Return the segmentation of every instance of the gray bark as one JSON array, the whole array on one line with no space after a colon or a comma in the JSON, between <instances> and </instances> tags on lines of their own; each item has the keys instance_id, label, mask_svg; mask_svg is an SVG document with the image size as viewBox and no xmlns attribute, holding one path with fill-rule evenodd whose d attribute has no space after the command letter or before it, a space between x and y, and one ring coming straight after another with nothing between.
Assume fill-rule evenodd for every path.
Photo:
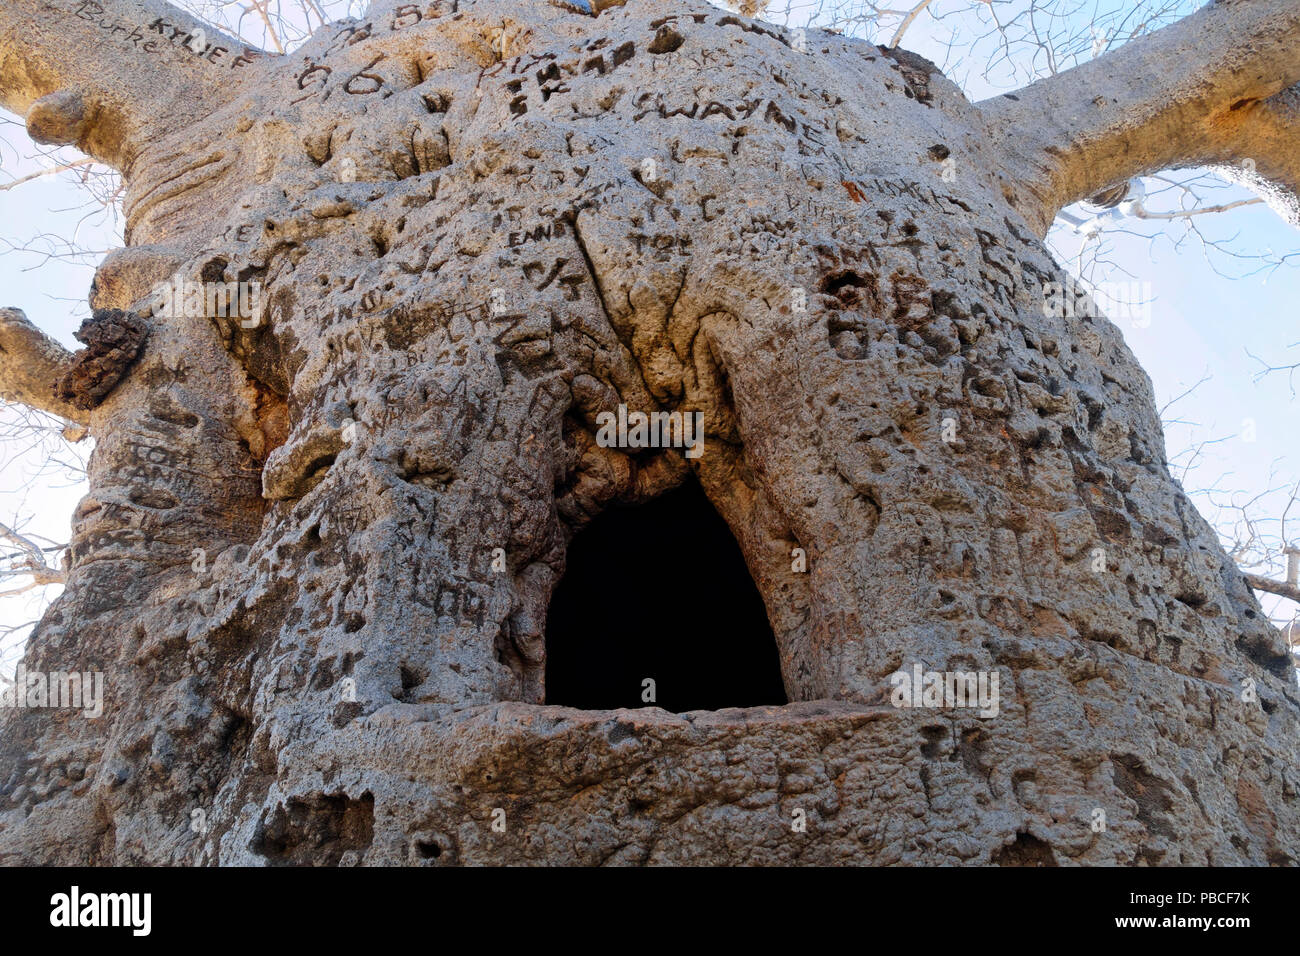
<instances>
[{"instance_id":1,"label":"gray bark","mask_svg":"<svg viewBox=\"0 0 1300 956\"><path fill-rule=\"evenodd\" d=\"M55 99L37 124L124 164L130 246L99 269L91 305L141 314L151 329L142 355L89 417L97 442L89 496L76 515L67 589L31 637L28 670L103 670L109 689L103 717L21 708L0 715L0 862L205 863L255 862L1296 863L1299 700L1285 649L1238 572L1168 472L1150 383L1107 319L1043 308L1063 274L1035 235L1071 195L1131 173L1099 156L1124 138L1112 129L1059 141L1092 157L1045 160L1029 125L1064 102L1068 73L1009 107L971 104L923 59L811 30L805 51L788 32L695 2L632 2L590 17L552 6L487 0L376 2L367 21L326 27L290 58L260 57L242 67L134 50L129 31L165 10L102 0L123 32L87 34L71 0L20 0L1 11L0 98L13 109ZM776 633L790 706L675 715L656 709L591 712L546 705L544 618L572 536L606 507L660 495L694 473L738 540ZM619 405L702 413L705 454L600 447L595 418ZM1001 675L999 714L891 706L889 674L914 667ZM150 292L170 279L259 283L264 306L256 317L155 315ZM1300 80L1254 13L1291 5L1241 0L1224 11L1258 27L1270 78L1194 82L1189 114ZM97 44L95 75L33 76L12 64L25 43L44 61ZM111 133L63 120L70 91L114 108ZM1181 128L1135 101L1130 108L1171 137Z\"/></svg>"}]
</instances>

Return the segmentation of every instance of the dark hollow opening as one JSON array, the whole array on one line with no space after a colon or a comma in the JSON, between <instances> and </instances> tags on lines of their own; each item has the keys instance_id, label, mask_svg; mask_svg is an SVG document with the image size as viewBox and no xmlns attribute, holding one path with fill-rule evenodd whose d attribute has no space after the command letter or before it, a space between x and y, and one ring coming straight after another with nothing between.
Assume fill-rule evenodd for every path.
<instances>
[{"instance_id":1,"label":"dark hollow opening","mask_svg":"<svg viewBox=\"0 0 1300 956\"><path fill-rule=\"evenodd\" d=\"M731 532L694 480L642 506L609 508L578 533L568 549L566 572L552 596L546 631L546 703L589 709L605 709L659 706L671 712L786 703L776 643L760 596ZM645 679L654 680L655 701L643 700Z\"/></svg>"}]
</instances>

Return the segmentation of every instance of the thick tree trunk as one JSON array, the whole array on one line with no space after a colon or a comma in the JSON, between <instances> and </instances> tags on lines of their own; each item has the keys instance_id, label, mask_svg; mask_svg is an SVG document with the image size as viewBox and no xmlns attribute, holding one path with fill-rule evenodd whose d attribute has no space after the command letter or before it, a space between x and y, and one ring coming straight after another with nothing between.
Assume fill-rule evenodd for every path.
<instances>
[{"instance_id":1,"label":"thick tree trunk","mask_svg":"<svg viewBox=\"0 0 1300 956\"><path fill-rule=\"evenodd\" d=\"M89 419L97 441L89 497L78 513L67 589L31 638L28 671L103 670L108 688L104 716L23 708L1 716L0 862L535 862L1286 863L1300 859L1300 703L1283 644L1212 533L1169 475L1149 381L1106 319L1044 307L1064 277L1035 235L1088 176L1057 171L1007 136L1031 117L969 102L925 60L815 31L803 37L696 2L633 2L590 17L556 7L491 0L377 2L368 21L328 27L292 57L184 65L201 108L150 129L125 120L106 155L126 158L130 246L100 269L92 305L139 312L151 326L143 356ZM572 536L604 508L671 490L693 472L736 537L769 611L791 705L677 715L658 710L583 711L546 705L544 620ZM618 407L703 413L705 453L601 447L597 417ZM997 672L999 713L891 706L891 673L912 670ZM257 282L263 305L255 318L162 315L150 308L155 283ZM137 58L129 33L162 13L107 1L101 57ZM17 107L63 89L58 79L17 82L5 66L0 91ZM51 47L83 28L77 0L49 0ZM1288 73L1264 82L1262 96L1300 80ZM662 582L632 582L652 601Z\"/></svg>"}]
</instances>

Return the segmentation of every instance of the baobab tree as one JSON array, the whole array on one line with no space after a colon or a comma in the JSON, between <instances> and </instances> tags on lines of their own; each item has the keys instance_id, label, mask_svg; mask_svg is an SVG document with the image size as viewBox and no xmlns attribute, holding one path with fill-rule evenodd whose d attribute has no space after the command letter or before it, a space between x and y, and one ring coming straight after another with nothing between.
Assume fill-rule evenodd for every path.
<instances>
[{"instance_id":1,"label":"baobab tree","mask_svg":"<svg viewBox=\"0 0 1300 956\"><path fill-rule=\"evenodd\" d=\"M67 354L14 309L1 314L0 391L91 430L90 492L75 516L65 591L34 631L24 659L26 695L1 716L0 860L44 862L530 862L1289 863L1297 860L1300 704L1285 647L1229 556L1169 474L1152 388L1115 328L1073 291L1041 239L1061 207L1168 167L1223 164L1297 225L1300 3L1221 1L1088 62L989 101L971 102L926 59L817 30L787 30L691 0L579 5L466 0L376 1L363 19L327 24L291 54L255 50L158 0L10 0L0 12L0 99L41 143L70 143L124 176L127 244L97 269L80 353ZM678 672L611 687L618 709L566 707L552 600L623 610L600 621L612 644L666 607L665 642L725 597L721 575L678 573L715 539L685 532L639 573L595 589L568 566L598 521L699 488L738 546L771 632L741 634L732 670L772 644L783 700L717 699L686 715L655 708L727 628L704 629ZM102 715L50 700L60 677L103 675ZM648 533L604 538L597 563L650 548Z\"/></svg>"}]
</instances>

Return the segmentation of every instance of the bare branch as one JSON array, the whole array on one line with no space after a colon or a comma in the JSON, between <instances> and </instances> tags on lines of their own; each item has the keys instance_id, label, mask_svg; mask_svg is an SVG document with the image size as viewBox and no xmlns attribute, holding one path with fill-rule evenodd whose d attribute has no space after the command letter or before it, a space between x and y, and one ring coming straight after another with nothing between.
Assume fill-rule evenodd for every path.
<instances>
[{"instance_id":1,"label":"bare branch","mask_svg":"<svg viewBox=\"0 0 1300 956\"><path fill-rule=\"evenodd\" d=\"M1036 82L1017 92L978 104L1006 164L998 171L1018 208L1043 234L1061 207L1134 177L1172 167L1230 162L1242 156L1241 132L1248 119L1237 114L1249 107L1255 132L1254 151L1273 141L1272 125L1286 121L1253 106L1278 95L1300 81L1300 5L1291 0L1217 0L1178 22L1137 39L1084 64ZM1260 174L1270 175L1259 162Z\"/></svg>"},{"instance_id":2,"label":"bare branch","mask_svg":"<svg viewBox=\"0 0 1300 956\"><path fill-rule=\"evenodd\" d=\"M280 37L273 24L266 8L268 0L250 0L249 7L259 14L272 41L278 53L283 54L285 50Z\"/></svg>"},{"instance_id":3,"label":"bare branch","mask_svg":"<svg viewBox=\"0 0 1300 956\"><path fill-rule=\"evenodd\" d=\"M1162 427L1167 428L1171 422L1167 419L1166 414L1173 406L1183 399L1194 393L1200 386L1212 378L1208 371L1192 385L1177 395L1171 398L1163 405L1159 408L1158 413L1162 423Z\"/></svg>"},{"instance_id":4,"label":"bare branch","mask_svg":"<svg viewBox=\"0 0 1300 956\"><path fill-rule=\"evenodd\" d=\"M76 144L83 152L121 170L130 159L138 143L165 130L180 114L211 108L235 95L258 52L162 0L5 0L0 6L0 106L25 116L29 133L39 143Z\"/></svg>"},{"instance_id":5,"label":"bare branch","mask_svg":"<svg viewBox=\"0 0 1300 956\"><path fill-rule=\"evenodd\" d=\"M1277 595L1300 603L1300 587L1271 579L1263 576L1244 572L1243 576L1247 583L1252 589Z\"/></svg>"},{"instance_id":6,"label":"bare branch","mask_svg":"<svg viewBox=\"0 0 1300 956\"><path fill-rule=\"evenodd\" d=\"M1137 218L1149 220L1167 220L1184 219L1202 215L1226 212L1236 208L1257 204L1264 202L1261 197L1193 209L1167 213L1154 213L1147 211L1143 205L1139 203L1135 204L1129 213Z\"/></svg>"},{"instance_id":7,"label":"bare branch","mask_svg":"<svg viewBox=\"0 0 1300 956\"><path fill-rule=\"evenodd\" d=\"M6 568L7 573L13 575L31 575L32 581L28 584L16 589L0 592L0 597L11 596L39 587L64 583L65 575L60 569L50 566L45 559L45 551L28 538L7 525L0 523L0 539L11 542L20 549L22 556L20 560ZM62 546L56 546L50 550L62 550Z\"/></svg>"},{"instance_id":8,"label":"bare branch","mask_svg":"<svg viewBox=\"0 0 1300 956\"><path fill-rule=\"evenodd\" d=\"M891 49L897 47L907 30L915 20L929 5L932 0L921 0L914 7L907 12L888 45Z\"/></svg>"},{"instance_id":9,"label":"bare branch","mask_svg":"<svg viewBox=\"0 0 1300 956\"><path fill-rule=\"evenodd\" d=\"M72 355L28 320L22 311L15 309L0 309L0 397L48 412L76 423L85 424L89 421L89 414L54 396L54 385L64 374L72 361Z\"/></svg>"},{"instance_id":10,"label":"bare branch","mask_svg":"<svg viewBox=\"0 0 1300 956\"><path fill-rule=\"evenodd\" d=\"M1220 132L1225 142L1221 152L1239 162L1219 168L1219 172L1257 192L1276 212L1293 225L1300 226L1300 86L1293 86L1265 100L1243 104L1233 122Z\"/></svg>"},{"instance_id":11,"label":"bare branch","mask_svg":"<svg viewBox=\"0 0 1300 956\"><path fill-rule=\"evenodd\" d=\"M84 167L93 165L95 161L90 159L82 159L44 169L19 177L8 183L0 184L0 191L7 191L25 183L45 176L52 175L79 167Z\"/></svg>"}]
</instances>

